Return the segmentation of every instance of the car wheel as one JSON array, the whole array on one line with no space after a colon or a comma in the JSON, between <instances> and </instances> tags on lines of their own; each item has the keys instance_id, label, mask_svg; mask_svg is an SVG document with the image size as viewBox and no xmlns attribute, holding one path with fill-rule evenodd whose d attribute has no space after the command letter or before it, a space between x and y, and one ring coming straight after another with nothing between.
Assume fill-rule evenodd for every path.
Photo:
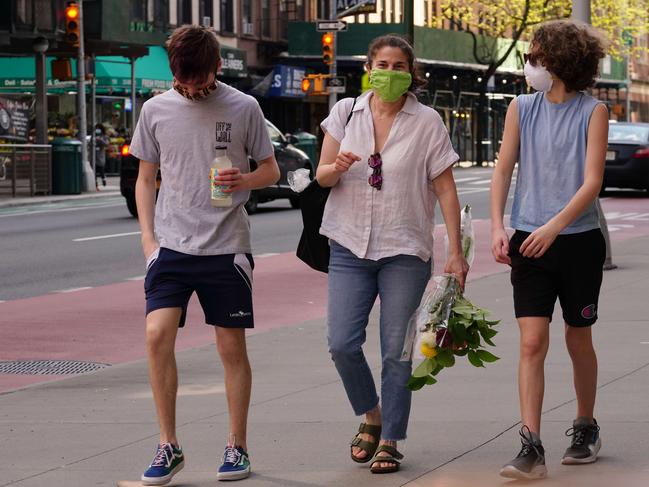
<instances>
[{"instance_id":1,"label":"car wheel","mask_svg":"<svg viewBox=\"0 0 649 487\"><path fill-rule=\"evenodd\" d=\"M252 191L248 200L246 204L245 203L245 208L248 214L252 214L256 212L258 210L259 198L259 197L256 191Z\"/></svg>"},{"instance_id":2,"label":"car wheel","mask_svg":"<svg viewBox=\"0 0 649 487\"><path fill-rule=\"evenodd\" d=\"M126 202L128 210L133 217L138 218L138 217L137 207L134 195L129 197L126 197Z\"/></svg>"},{"instance_id":3,"label":"car wheel","mask_svg":"<svg viewBox=\"0 0 649 487\"><path fill-rule=\"evenodd\" d=\"M295 209L299 209L300 208L300 204L299 197L290 197L289 199L291 207Z\"/></svg>"}]
</instances>

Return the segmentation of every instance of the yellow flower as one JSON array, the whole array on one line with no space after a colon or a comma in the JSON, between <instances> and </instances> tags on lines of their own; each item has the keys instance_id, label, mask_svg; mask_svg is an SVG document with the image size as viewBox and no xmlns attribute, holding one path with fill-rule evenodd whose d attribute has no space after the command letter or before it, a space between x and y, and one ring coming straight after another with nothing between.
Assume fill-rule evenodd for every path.
<instances>
[{"instance_id":1,"label":"yellow flower","mask_svg":"<svg viewBox=\"0 0 649 487\"><path fill-rule=\"evenodd\" d=\"M436 348L434 347L430 347L424 343L422 343L421 346L420 350L423 355L428 358L434 358L437 354L438 353Z\"/></svg>"}]
</instances>

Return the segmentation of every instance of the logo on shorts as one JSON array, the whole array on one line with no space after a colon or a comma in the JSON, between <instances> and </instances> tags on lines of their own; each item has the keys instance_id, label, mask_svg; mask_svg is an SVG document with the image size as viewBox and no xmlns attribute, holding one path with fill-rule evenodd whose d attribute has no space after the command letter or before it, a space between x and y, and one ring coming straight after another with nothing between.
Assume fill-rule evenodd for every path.
<instances>
[{"instance_id":1,"label":"logo on shorts","mask_svg":"<svg viewBox=\"0 0 649 487\"><path fill-rule=\"evenodd\" d=\"M241 311L236 312L234 313L230 313L230 315L228 315L232 318L242 318L251 316L252 313L250 312L246 312L241 310Z\"/></svg>"},{"instance_id":2,"label":"logo on shorts","mask_svg":"<svg viewBox=\"0 0 649 487\"><path fill-rule=\"evenodd\" d=\"M595 318L595 317L597 313L597 308L595 304L591 304L583 308L581 312L581 316L585 319L590 319Z\"/></svg>"}]
</instances>

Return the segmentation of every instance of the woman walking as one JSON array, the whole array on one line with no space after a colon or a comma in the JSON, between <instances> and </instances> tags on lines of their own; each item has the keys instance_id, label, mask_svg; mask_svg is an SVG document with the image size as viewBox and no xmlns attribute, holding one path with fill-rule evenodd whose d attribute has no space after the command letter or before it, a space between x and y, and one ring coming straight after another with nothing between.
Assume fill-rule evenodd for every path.
<instances>
[{"instance_id":1,"label":"woman walking","mask_svg":"<svg viewBox=\"0 0 649 487\"><path fill-rule=\"evenodd\" d=\"M412 396L406 385L411 372L411 362L400 361L408 321L418 305L431 273L435 204L439 200L449 236L449 252L444 271L456 274L463 286L468 267L461 251L459 222L460 209L451 167L458 159L441 118L432 108L420 104L413 93L422 83L415 70L413 48L399 36L387 35L375 39L369 47L366 66L372 89L356 99L347 98L338 102L322 125L325 134L317 176L320 185L331 188L320 232L330 239L331 250L328 287L328 343L330 352L355 414L365 418L352 442L351 457L354 462L370 463L372 473L397 472L403 455L397 450L397 442L405 439ZM380 400L362 349L369 315L377 296L381 299L380 334L382 363Z\"/></svg>"},{"instance_id":2,"label":"woman walking","mask_svg":"<svg viewBox=\"0 0 649 487\"><path fill-rule=\"evenodd\" d=\"M600 447L599 428L593 416L597 381L597 360L592 341L591 326L597 321L597 308L606 247L599 226L595 201L602 184L607 144L608 116L606 105L582 92L594 84L600 59L604 56L603 42L592 28L569 21L556 21L541 25L534 34L524 69L528 82L538 92L520 96L510 104L506 118L503 141L492 182L491 210L492 226L492 252L496 261L511 265L515 313L520 330L519 395L523 428L520 432L522 447L519 454L501 469L501 476L522 479L542 478L546 476L545 453L540 437L540 425L544 388L544 363L549 344L549 327L557 297L562 307L566 343L572 362L577 404L576 419L566 433L572 440L562 459L562 464L579 464L595 462ZM503 215L514 166L519 163L511 220L515 232L510 241L504 227Z\"/></svg>"}]
</instances>

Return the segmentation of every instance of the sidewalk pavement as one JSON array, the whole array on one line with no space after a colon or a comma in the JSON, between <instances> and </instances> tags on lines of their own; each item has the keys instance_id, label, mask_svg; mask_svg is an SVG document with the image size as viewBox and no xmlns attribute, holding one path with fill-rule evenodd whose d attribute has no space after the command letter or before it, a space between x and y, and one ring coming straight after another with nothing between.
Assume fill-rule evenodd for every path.
<instances>
[{"instance_id":1,"label":"sidewalk pavement","mask_svg":"<svg viewBox=\"0 0 649 487\"><path fill-rule=\"evenodd\" d=\"M100 185L98 191L86 192L79 194L72 194L37 196L32 197L28 196L21 196L13 197L9 194L0 194L0 208L32 206L42 204L50 204L70 201L89 200L111 196L120 195L119 176L107 176L107 186Z\"/></svg>"},{"instance_id":2,"label":"sidewalk pavement","mask_svg":"<svg viewBox=\"0 0 649 487\"><path fill-rule=\"evenodd\" d=\"M241 486L326 487L368 486L455 487L519 486L525 483L499 478L498 468L518 452L518 402L516 381L518 334L514 319L508 273L502 272L470 282L467 294L476 304L490 308L501 323L495 352L502 360L478 370L463 362L441 373L439 383L415 393L408 439L398 447L407 456L400 473L378 476L350 460L348 443L358 427L326 349L324 319L318 319L249 336L254 385L249 424L249 446L254 474ZM39 487L134 486L153 455L158 435L145 360L111 366L93 373L0 394L0 435L4 446L0 463L0 486ZM598 463L586 466L561 466L559 460L570 440L563 435L576 414L570 361L565 348L560 314L555 314L546 371L543 435L550 477L535 486L605 487L614 483L622 487L646 487L649 483L649 459L647 452L649 353L646 306L649 283L649 236L624 241L616 246L616 270L605 274L595 339L600 362L599 391L596 415L602 429L603 446ZM222 370L213 344L179 352L177 357L181 384L178 405L178 432L187 457L185 468L170 485L199 487L216 486L215 473L228 430ZM374 309L365 349L375 374L379 371L377 313Z\"/></svg>"}]
</instances>

